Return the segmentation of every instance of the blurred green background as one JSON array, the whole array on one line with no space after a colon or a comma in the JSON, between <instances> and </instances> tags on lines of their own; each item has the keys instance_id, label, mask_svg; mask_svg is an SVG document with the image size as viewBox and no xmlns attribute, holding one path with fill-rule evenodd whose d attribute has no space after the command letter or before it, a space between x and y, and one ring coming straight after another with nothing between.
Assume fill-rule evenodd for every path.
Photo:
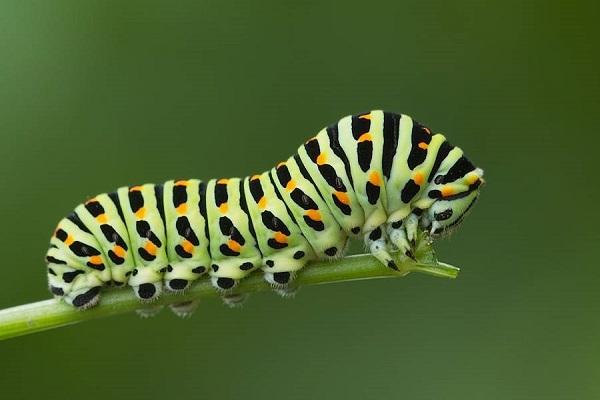
<instances>
[{"instance_id":1,"label":"blurred green background","mask_svg":"<svg viewBox=\"0 0 600 400\"><path fill-rule=\"evenodd\" d=\"M594 256L599 240L597 158L600 95L598 1L504 1L287 2L159 1L1 1L0 6L0 146L2 279L0 283L0 308L48 298L43 255L56 222L87 197L126 184L163 181L169 178L235 176L262 171L290 154L306 138L343 115L374 108L407 113L462 147L473 161L486 170L487 183L481 200L458 233L436 245L440 258L463 268L458 281L415 275L402 280L370 281L304 288L294 300L284 300L271 293L255 294L241 310L230 310L215 300L205 302L191 320L181 320L166 311L150 321L129 315L99 320L0 343L0 397L7 399L82 397L88 399L242 398L564 399L600 398L599 295L600 266Z\"/></svg>"}]
</instances>

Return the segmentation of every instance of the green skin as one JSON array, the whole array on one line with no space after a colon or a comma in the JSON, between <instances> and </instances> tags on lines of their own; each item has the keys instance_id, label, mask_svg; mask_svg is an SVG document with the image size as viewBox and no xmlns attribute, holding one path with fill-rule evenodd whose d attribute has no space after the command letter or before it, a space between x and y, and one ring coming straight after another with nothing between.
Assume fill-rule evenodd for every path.
<instances>
[{"instance_id":1,"label":"green skin","mask_svg":"<svg viewBox=\"0 0 600 400\"><path fill-rule=\"evenodd\" d=\"M51 292L79 308L91 307L100 300L100 287L107 284L130 285L141 300L150 301L159 296L162 290L180 291L208 272L215 287L226 294L242 279L257 269L261 269L267 281L280 290L287 288L295 273L312 260L342 257L350 237L362 237L369 251L387 267L397 268L389 250L397 249L411 258L419 224L436 236L458 226L478 196L484 173L464 158L462 150L448 145L443 134L434 134L407 116L374 111L364 114L345 117L331 127L322 130L298 149L298 153L271 170L251 177L213 180L204 183L197 180L167 181L159 192L153 184L120 188L112 198L103 193L76 208L75 215L60 221L48 252L48 276ZM116 205L120 205L123 219Z\"/></svg>"}]
</instances>

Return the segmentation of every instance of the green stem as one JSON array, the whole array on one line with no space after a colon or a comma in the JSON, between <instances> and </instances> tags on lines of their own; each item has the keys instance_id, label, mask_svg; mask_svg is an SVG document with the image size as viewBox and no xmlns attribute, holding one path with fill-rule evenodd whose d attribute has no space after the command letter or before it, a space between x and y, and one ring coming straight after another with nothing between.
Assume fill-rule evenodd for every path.
<instances>
[{"instance_id":1,"label":"green stem","mask_svg":"<svg viewBox=\"0 0 600 400\"><path fill-rule=\"evenodd\" d=\"M37 302L0 310L0 340L11 338L90 320L130 312L141 308L139 301L131 290L115 289L108 289L103 292L100 304L92 309L81 311L54 299ZM400 277L412 272L419 272L442 278L455 278L458 274L459 269L444 263L438 262L430 244L423 240L418 243L416 253L418 262L402 257L395 256L400 271L397 272L385 267L371 255L349 256L338 260L312 263L298 273L295 281L299 286L323 284L355 280ZM219 296L207 279L202 279L183 294L165 293L151 305L165 305ZM235 292L240 294L271 290L270 286L262 278L261 274L256 273L241 281Z\"/></svg>"}]
</instances>

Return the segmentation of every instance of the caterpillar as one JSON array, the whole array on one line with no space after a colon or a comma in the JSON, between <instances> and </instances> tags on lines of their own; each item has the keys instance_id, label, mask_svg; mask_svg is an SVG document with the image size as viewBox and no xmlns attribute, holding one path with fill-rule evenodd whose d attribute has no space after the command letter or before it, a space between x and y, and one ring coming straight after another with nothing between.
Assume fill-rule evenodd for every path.
<instances>
[{"instance_id":1,"label":"caterpillar","mask_svg":"<svg viewBox=\"0 0 600 400\"><path fill-rule=\"evenodd\" d=\"M53 295L82 310L98 304L103 286L130 286L141 301L148 302L158 297L164 289L177 292L185 290L194 281L209 274L213 287L229 294L239 281L256 270L261 270L266 281L280 289L288 288L296 273L312 260L337 258L343 255L349 239L362 237L367 249L386 267L398 269L389 251L398 249L407 257L414 257L412 251L419 226L435 239L457 227L478 198L483 181L483 171L468 160L461 149L450 144L442 134L436 134L408 116L377 110L345 117L323 129L299 147L296 153L269 171L243 178L201 180L193 179L170 180L162 184L145 184L126 187L90 198L60 221L51 239L46 257L49 289Z\"/></svg>"}]
</instances>

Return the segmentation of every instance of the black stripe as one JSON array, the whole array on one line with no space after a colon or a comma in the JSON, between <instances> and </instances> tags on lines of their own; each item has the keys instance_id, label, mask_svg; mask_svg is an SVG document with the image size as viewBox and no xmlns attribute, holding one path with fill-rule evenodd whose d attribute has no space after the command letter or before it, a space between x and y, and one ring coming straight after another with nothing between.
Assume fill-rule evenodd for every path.
<instances>
[{"instance_id":1,"label":"black stripe","mask_svg":"<svg viewBox=\"0 0 600 400\"><path fill-rule=\"evenodd\" d=\"M163 184L158 184L154 185L154 192L156 200L156 206L157 208L164 226L166 227L165 213L164 206L164 197L163 191L164 189Z\"/></svg>"},{"instance_id":2,"label":"black stripe","mask_svg":"<svg viewBox=\"0 0 600 400\"><path fill-rule=\"evenodd\" d=\"M68 219L72 222L80 229L85 232L89 234L92 234L89 230L81 220L74 210L72 213L67 216L67 220Z\"/></svg>"},{"instance_id":3,"label":"black stripe","mask_svg":"<svg viewBox=\"0 0 600 400\"><path fill-rule=\"evenodd\" d=\"M206 247L210 258L212 258L210 250L210 246L209 223L207 216L206 201L206 184L200 180L198 188L199 197L199 201L198 205L200 213L204 219L205 224L204 225L205 237L207 238L208 242Z\"/></svg>"},{"instance_id":4,"label":"black stripe","mask_svg":"<svg viewBox=\"0 0 600 400\"><path fill-rule=\"evenodd\" d=\"M303 177L312 184L315 190L319 195L324 202L325 200L323 196L323 195L315 183L312 177L308 172L305 166L301 160L298 154L294 154L294 159L296 162Z\"/></svg>"},{"instance_id":5,"label":"black stripe","mask_svg":"<svg viewBox=\"0 0 600 400\"><path fill-rule=\"evenodd\" d=\"M348 158L346 154L342 148L339 141L339 133L338 124L329 126L326 130L330 143L330 148L333 150L334 154L342 160L348 179L352 187L354 187L353 182L353 178L351 172L350 164Z\"/></svg>"},{"instance_id":6,"label":"black stripe","mask_svg":"<svg viewBox=\"0 0 600 400\"><path fill-rule=\"evenodd\" d=\"M278 189L277 185L276 185L272 174L271 170L268 174L271 183L278 199L283 203L290 218L297 226L298 224L293 214L288 206L288 205L284 200L281 194Z\"/></svg>"},{"instance_id":7,"label":"black stripe","mask_svg":"<svg viewBox=\"0 0 600 400\"><path fill-rule=\"evenodd\" d=\"M125 226L125 220L124 216L117 192L110 192L112 193L108 193L109 198L112 200L123 223Z\"/></svg>"},{"instance_id":8,"label":"black stripe","mask_svg":"<svg viewBox=\"0 0 600 400\"><path fill-rule=\"evenodd\" d=\"M253 221L249 212L245 193L244 186L244 181L248 179L247 177L240 180L239 190L240 192L240 207L247 217L249 230L251 234L255 241L256 247L259 251L258 246L258 241L256 236L256 232L254 226ZM262 252L261 255L262 258Z\"/></svg>"},{"instance_id":9,"label":"black stripe","mask_svg":"<svg viewBox=\"0 0 600 400\"><path fill-rule=\"evenodd\" d=\"M382 171L385 177L389 179L390 175L394 156L397 150L399 133L399 122L401 115L384 112L383 137Z\"/></svg>"},{"instance_id":10,"label":"black stripe","mask_svg":"<svg viewBox=\"0 0 600 400\"><path fill-rule=\"evenodd\" d=\"M440 166L443 161L448 155L450 151L454 148L448 141L444 141L441 145L436 156L434 163L428 178L428 182L431 182L438 170Z\"/></svg>"}]
</instances>

